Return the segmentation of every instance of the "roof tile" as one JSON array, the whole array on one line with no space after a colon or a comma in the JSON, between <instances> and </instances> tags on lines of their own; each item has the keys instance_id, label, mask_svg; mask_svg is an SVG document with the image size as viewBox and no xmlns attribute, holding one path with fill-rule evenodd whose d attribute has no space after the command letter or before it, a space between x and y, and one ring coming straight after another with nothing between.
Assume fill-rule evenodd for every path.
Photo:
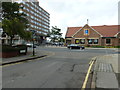
<instances>
[{"instance_id":1,"label":"roof tile","mask_svg":"<svg viewBox=\"0 0 120 90\"><path fill-rule=\"evenodd\" d=\"M92 28L98 32L104 37L114 37L114 35L115 35L119 32L118 29L119 31L118 27L120 27L120 25L104 25L100 26L91 26ZM74 35L77 31L81 29L83 27L68 27L66 35L66 37L72 37L72 35Z\"/></svg>"},{"instance_id":2,"label":"roof tile","mask_svg":"<svg viewBox=\"0 0 120 90\"><path fill-rule=\"evenodd\" d=\"M72 37L72 35L76 33L76 32L82 28L83 27L68 27L67 30L66 37Z\"/></svg>"}]
</instances>

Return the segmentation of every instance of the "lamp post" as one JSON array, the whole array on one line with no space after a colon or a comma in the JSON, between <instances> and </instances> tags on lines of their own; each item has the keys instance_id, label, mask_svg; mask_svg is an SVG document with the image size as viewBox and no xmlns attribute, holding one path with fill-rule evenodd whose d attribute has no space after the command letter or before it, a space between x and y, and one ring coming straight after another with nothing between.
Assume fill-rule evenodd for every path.
<instances>
[{"instance_id":1,"label":"lamp post","mask_svg":"<svg viewBox=\"0 0 120 90\"><path fill-rule=\"evenodd\" d=\"M32 32L32 36L33 44L33 57L35 55L34 44L34 40L35 30L29 30Z\"/></svg>"},{"instance_id":2,"label":"lamp post","mask_svg":"<svg viewBox=\"0 0 120 90\"><path fill-rule=\"evenodd\" d=\"M35 55L34 46L34 37L33 40L33 57Z\"/></svg>"}]
</instances>

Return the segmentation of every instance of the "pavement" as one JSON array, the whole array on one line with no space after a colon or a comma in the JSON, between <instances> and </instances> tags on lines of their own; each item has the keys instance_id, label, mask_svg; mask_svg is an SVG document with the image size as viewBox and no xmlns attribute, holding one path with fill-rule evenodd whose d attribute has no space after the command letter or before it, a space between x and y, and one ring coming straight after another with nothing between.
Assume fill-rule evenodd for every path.
<instances>
[{"instance_id":1,"label":"pavement","mask_svg":"<svg viewBox=\"0 0 120 90\"><path fill-rule=\"evenodd\" d=\"M119 87L118 79L117 74L120 73L120 71L118 69L118 55L120 54L108 54L110 55L98 56L95 63L94 68L92 84L91 86L94 88L94 86L97 90L97 88L112 89L110 88L114 89L118 89ZM29 47L27 55L18 56L10 58L2 58L2 64L15 62L18 61L25 60L29 60L35 58L40 58L42 56L46 55L50 55L51 53L52 52L44 51L37 51L37 49L35 50L36 52L35 51L35 56L32 56L32 48L30 49ZM67 47L63 47L61 48L65 48ZM117 50L116 48L115 50Z\"/></svg>"},{"instance_id":2,"label":"pavement","mask_svg":"<svg viewBox=\"0 0 120 90\"><path fill-rule=\"evenodd\" d=\"M41 52L39 51L35 48L35 56L33 56L33 53L32 48L28 48L28 52L27 55L22 55L14 57L8 58L4 58L0 59L1 60L0 63L1 64L3 65L8 64L19 62L24 61L31 60L39 58L50 55L50 52L44 51L41 50Z\"/></svg>"},{"instance_id":3,"label":"pavement","mask_svg":"<svg viewBox=\"0 0 120 90\"><path fill-rule=\"evenodd\" d=\"M120 73L118 65L118 58L119 54L107 54L109 55L99 56L97 57L94 68L92 84L92 88L100 89L100 88L102 89L119 90L120 88L119 89L119 84L118 80L119 82L118 78L119 79L117 75Z\"/></svg>"}]
</instances>

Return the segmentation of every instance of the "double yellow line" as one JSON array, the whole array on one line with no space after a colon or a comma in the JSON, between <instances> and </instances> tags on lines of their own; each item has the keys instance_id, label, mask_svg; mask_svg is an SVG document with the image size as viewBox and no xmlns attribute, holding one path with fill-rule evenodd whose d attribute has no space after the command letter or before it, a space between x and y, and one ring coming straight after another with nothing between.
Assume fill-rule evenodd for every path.
<instances>
[{"instance_id":1,"label":"double yellow line","mask_svg":"<svg viewBox=\"0 0 120 90\"><path fill-rule=\"evenodd\" d=\"M82 89L80 90L85 90L89 76L90 73L93 65L96 59L96 57L92 59L89 63L89 65L90 65L85 78L84 82L82 86Z\"/></svg>"}]
</instances>

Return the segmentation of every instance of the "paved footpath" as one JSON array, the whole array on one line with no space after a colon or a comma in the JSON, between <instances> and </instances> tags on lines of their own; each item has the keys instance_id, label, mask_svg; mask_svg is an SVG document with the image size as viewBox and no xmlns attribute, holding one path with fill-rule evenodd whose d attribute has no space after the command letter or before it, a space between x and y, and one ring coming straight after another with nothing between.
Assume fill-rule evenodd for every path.
<instances>
[{"instance_id":1,"label":"paved footpath","mask_svg":"<svg viewBox=\"0 0 120 90\"><path fill-rule=\"evenodd\" d=\"M118 66L118 55L120 54L112 54L110 55L106 55L97 57L96 62L94 68L94 75L95 81L94 79L95 85L95 87L98 88L102 88L107 89L109 88L111 90L113 89L118 90L119 86L118 82L118 78L116 74L120 73Z\"/></svg>"},{"instance_id":2,"label":"paved footpath","mask_svg":"<svg viewBox=\"0 0 120 90\"><path fill-rule=\"evenodd\" d=\"M13 62L24 60L28 59L29 60L35 58L33 59L38 58L45 55L50 55L51 53L46 51L38 50L39 49L35 48L35 56L33 56L32 49L33 48L28 48L28 52L27 55L23 55L9 58L2 58L0 64L3 64Z\"/></svg>"}]
</instances>

